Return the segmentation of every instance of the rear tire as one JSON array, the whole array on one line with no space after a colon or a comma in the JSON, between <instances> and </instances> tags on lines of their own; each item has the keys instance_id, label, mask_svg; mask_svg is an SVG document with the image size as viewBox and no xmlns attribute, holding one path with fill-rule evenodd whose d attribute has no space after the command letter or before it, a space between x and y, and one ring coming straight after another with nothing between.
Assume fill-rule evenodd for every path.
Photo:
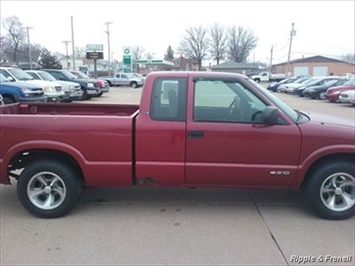
<instances>
[{"instance_id":1,"label":"rear tire","mask_svg":"<svg viewBox=\"0 0 355 266\"><path fill-rule=\"evenodd\" d=\"M55 160L45 159L39 159L29 164L20 175L17 186L17 194L20 202L27 211L33 215L42 218L56 218L64 216L72 210L78 201L81 193L82 187L78 174L72 168L61 162Z\"/></svg>"},{"instance_id":2,"label":"rear tire","mask_svg":"<svg viewBox=\"0 0 355 266\"><path fill-rule=\"evenodd\" d=\"M342 160L340 161L329 162L320 166L314 170L304 186L304 196L307 203L319 217L331 220L340 220L349 218L354 216L355 190L355 164L349 161Z\"/></svg>"}]
</instances>

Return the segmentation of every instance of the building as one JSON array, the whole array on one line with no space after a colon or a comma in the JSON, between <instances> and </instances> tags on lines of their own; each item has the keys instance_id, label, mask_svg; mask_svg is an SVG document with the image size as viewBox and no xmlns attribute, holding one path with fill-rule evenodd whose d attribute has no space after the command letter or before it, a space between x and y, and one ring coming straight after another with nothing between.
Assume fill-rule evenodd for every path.
<instances>
[{"instance_id":1,"label":"building","mask_svg":"<svg viewBox=\"0 0 355 266\"><path fill-rule=\"evenodd\" d=\"M245 75L257 74L260 72L265 70L265 67L257 63L238 63L230 61L217 65L209 67L211 71L220 72L228 72L237 73Z\"/></svg>"},{"instance_id":2,"label":"building","mask_svg":"<svg viewBox=\"0 0 355 266\"><path fill-rule=\"evenodd\" d=\"M181 55L181 56L174 59L173 58L173 62L176 67L176 69L184 71L198 71L199 69L198 62L192 59L190 59L186 58Z\"/></svg>"},{"instance_id":3,"label":"building","mask_svg":"<svg viewBox=\"0 0 355 266\"><path fill-rule=\"evenodd\" d=\"M355 65L350 63L339 60L318 55L319 56L314 56L306 58L297 59L290 61L289 66L289 72L287 69L287 62L276 64L272 66L272 73L283 73L287 74L287 71L290 76L306 75L315 76L340 75L347 73L355 73Z\"/></svg>"}]
</instances>

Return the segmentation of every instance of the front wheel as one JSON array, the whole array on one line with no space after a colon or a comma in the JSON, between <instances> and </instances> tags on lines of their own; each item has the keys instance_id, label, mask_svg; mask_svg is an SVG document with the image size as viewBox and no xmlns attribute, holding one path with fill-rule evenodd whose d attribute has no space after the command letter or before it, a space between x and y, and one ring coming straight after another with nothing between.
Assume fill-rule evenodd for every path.
<instances>
[{"instance_id":1,"label":"front wheel","mask_svg":"<svg viewBox=\"0 0 355 266\"><path fill-rule=\"evenodd\" d=\"M130 86L133 88L137 88L138 86L139 85L135 82L131 82Z\"/></svg>"},{"instance_id":2,"label":"front wheel","mask_svg":"<svg viewBox=\"0 0 355 266\"><path fill-rule=\"evenodd\" d=\"M355 186L355 180L354 176L355 168L354 163L347 161L337 161L328 163L317 168L311 175L305 185L304 192L305 200L318 216L325 219L336 220L346 219L354 216L355 192L354 188Z\"/></svg>"},{"instance_id":3,"label":"front wheel","mask_svg":"<svg viewBox=\"0 0 355 266\"><path fill-rule=\"evenodd\" d=\"M81 183L79 178L74 170L63 163L53 160L44 160L40 159L29 164L20 175L17 186L17 192L19 200L25 209L33 215L42 218L55 218L64 216L70 212L78 201L81 190Z\"/></svg>"}]
</instances>

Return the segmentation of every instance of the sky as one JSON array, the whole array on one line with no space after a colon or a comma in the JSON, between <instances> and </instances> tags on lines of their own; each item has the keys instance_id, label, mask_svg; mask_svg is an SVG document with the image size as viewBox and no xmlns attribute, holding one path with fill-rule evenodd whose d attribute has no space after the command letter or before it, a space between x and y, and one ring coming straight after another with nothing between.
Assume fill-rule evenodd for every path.
<instances>
[{"instance_id":1,"label":"sky","mask_svg":"<svg viewBox=\"0 0 355 266\"><path fill-rule=\"evenodd\" d=\"M29 32L31 43L41 44L52 52L57 52L65 54L66 48L63 41L72 41L73 32L75 47L84 47L88 44L102 44L104 48L104 55L107 60L107 52L108 40L106 22L109 22L111 59L122 61L122 47L142 46L146 51L154 54L156 59L162 59L169 45L173 48L176 57L180 41L187 28L201 25L208 26L217 23L225 27L234 26L241 26L252 31L258 39L257 47L252 51L249 58L249 62L258 61L269 63L271 55L270 51L273 46L272 63L287 62L292 22L296 33L293 37L290 59L320 55L331 57L336 57L346 54L354 54L355 40L355 1L214 1L92 1L34 1L0 0L0 19L14 15L18 17L25 27L32 27ZM1 23L1 35L7 34ZM72 51L71 42L68 47L70 55Z\"/></svg>"}]
</instances>

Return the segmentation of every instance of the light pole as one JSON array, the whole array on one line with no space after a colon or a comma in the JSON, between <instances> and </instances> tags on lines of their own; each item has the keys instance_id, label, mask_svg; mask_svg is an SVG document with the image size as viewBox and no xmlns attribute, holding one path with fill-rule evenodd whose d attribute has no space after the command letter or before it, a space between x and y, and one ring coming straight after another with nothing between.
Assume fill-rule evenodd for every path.
<instances>
[{"instance_id":1,"label":"light pole","mask_svg":"<svg viewBox=\"0 0 355 266\"><path fill-rule=\"evenodd\" d=\"M289 71L290 57L292 44L293 36L297 35L296 34L296 31L294 29L294 23L295 25L294 21L292 24L292 28L290 34L290 42L288 55L287 68L286 76L288 77L289 75Z\"/></svg>"},{"instance_id":2,"label":"light pole","mask_svg":"<svg viewBox=\"0 0 355 266\"><path fill-rule=\"evenodd\" d=\"M73 64L73 68L74 72L76 70L75 67L75 53L74 38L74 33L73 20L73 16L71 16L71 27L72 39L71 43L72 41L72 52L73 56L72 57Z\"/></svg>"},{"instance_id":3,"label":"light pole","mask_svg":"<svg viewBox=\"0 0 355 266\"><path fill-rule=\"evenodd\" d=\"M108 50L108 65L109 75L111 75L111 62L110 58L111 60L110 44L110 36L109 25L113 23L114 22L107 22L103 24L107 26L107 31L105 31L107 34Z\"/></svg>"},{"instance_id":4,"label":"light pole","mask_svg":"<svg viewBox=\"0 0 355 266\"><path fill-rule=\"evenodd\" d=\"M62 41L62 43L64 43L66 47L66 60L67 70L69 70L69 63L68 48L68 43L69 45L70 41Z\"/></svg>"},{"instance_id":5,"label":"light pole","mask_svg":"<svg viewBox=\"0 0 355 266\"><path fill-rule=\"evenodd\" d=\"M34 28L32 27L30 27L28 26L23 28L27 29L27 33L28 45L28 54L29 58L30 70L32 70L32 61L31 50L30 37L29 30Z\"/></svg>"}]
</instances>

